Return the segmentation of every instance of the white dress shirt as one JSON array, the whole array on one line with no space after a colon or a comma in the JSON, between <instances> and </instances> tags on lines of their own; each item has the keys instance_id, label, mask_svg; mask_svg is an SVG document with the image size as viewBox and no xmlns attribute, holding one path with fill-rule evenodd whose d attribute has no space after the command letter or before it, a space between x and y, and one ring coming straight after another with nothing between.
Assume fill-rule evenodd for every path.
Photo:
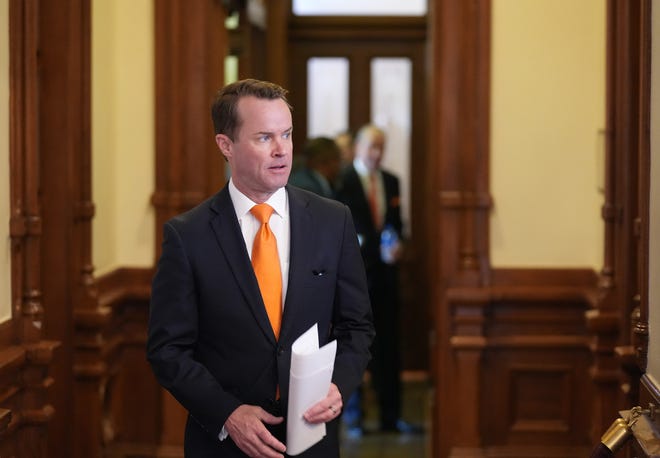
<instances>
[{"instance_id":1,"label":"white dress shirt","mask_svg":"<svg viewBox=\"0 0 660 458\"><path fill-rule=\"evenodd\" d=\"M290 226L288 196L284 187L278 190L265 202L274 209L269 221L269 226L276 238L282 278L282 306L283 308L288 285L288 281L290 246ZM229 187L229 193L235 210L250 259L252 255L252 249L254 238L261 224L250 211L256 203L239 191L230 178Z\"/></svg>"}]
</instances>

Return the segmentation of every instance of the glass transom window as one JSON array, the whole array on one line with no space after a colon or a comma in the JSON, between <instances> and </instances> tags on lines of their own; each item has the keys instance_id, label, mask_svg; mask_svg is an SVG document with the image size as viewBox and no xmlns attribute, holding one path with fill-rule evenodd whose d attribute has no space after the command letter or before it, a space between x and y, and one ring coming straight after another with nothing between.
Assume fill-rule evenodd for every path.
<instances>
[{"instance_id":1,"label":"glass transom window","mask_svg":"<svg viewBox=\"0 0 660 458\"><path fill-rule=\"evenodd\" d=\"M424 16L427 12L427 0L408 0L404 1L398 0L292 0L292 7L294 15L305 16L333 15L336 16Z\"/></svg>"}]
</instances>

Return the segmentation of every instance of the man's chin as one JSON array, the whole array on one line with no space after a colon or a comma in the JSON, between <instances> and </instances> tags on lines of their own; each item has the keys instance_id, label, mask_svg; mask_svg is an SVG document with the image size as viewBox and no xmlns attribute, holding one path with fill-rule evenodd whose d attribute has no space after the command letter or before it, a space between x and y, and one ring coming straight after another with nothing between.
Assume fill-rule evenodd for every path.
<instances>
[{"instance_id":1,"label":"man's chin","mask_svg":"<svg viewBox=\"0 0 660 458\"><path fill-rule=\"evenodd\" d=\"M275 192L286 185L288 181L288 176L286 180L273 180L268 187L269 190L271 194Z\"/></svg>"},{"instance_id":2,"label":"man's chin","mask_svg":"<svg viewBox=\"0 0 660 458\"><path fill-rule=\"evenodd\" d=\"M271 184L272 182L273 188L278 189L286 185L288 181L290 175L288 169L286 172L278 173L274 173L272 179Z\"/></svg>"}]
</instances>

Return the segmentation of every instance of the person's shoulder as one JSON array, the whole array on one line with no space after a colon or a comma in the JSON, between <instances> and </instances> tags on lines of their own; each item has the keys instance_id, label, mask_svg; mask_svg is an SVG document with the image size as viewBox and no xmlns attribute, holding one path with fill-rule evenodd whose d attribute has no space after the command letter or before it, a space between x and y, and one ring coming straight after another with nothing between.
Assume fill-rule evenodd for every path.
<instances>
[{"instance_id":1,"label":"person's shoulder","mask_svg":"<svg viewBox=\"0 0 660 458\"><path fill-rule=\"evenodd\" d=\"M398 176L394 173L386 169L382 169L381 167L381 172L384 178L387 179L395 181L397 181L399 180Z\"/></svg>"},{"instance_id":2,"label":"person's shoulder","mask_svg":"<svg viewBox=\"0 0 660 458\"><path fill-rule=\"evenodd\" d=\"M312 188L316 186L316 181L313 176L310 169L304 168L298 170L291 174L289 179L289 183L300 188L309 190L313 190Z\"/></svg>"},{"instance_id":3,"label":"person's shoulder","mask_svg":"<svg viewBox=\"0 0 660 458\"><path fill-rule=\"evenodd\" d=\"M389 192L399 193L400 181L397 175L393 173L386 170L381 169L383 180L386 190L389 190Z\"/></svg>"},{"instance_id":4,"label":"person's shoulder","mask_svg":"<svg viewBox=\"0 0 660 458\"><path fill-rule=\"evenodd\" d=\"M357 172L353 164L351 163L347 163L342 166L342 168L340 171L340 178L353 177L357 177Z\"/></svg>"},{"instance_id":5,"label":"person's shoulder","mask_svg":"<svg viewBox=\"0 0 660 458\"><path fill-rule=\"evenodd\" d=\"M176 227L180 228L197 224L197 223L206 222L214 213L211 209L218 206L218 201L222 199L222 191L219 192L211 196L189 209L170 218L166 224L170 224Z\"/></svg>"},{"instance_id":6,"label":"person's shoulder","mask_svg":"<svg viewBox=\"0 0 660 458\"><path fill-rule=\"evenodd\" d=\"M339 189L346 188L354 188L359 186L361 189L361 183L359 177L356 170L352 164L347 164L341 171L338 180L337 179Z\"/></svg>"},{"instance_id":7,"label":"person's shoulder","mask_svg":"<svg viewBox=\"0 0 660 458\"><path fill-rule=\"evenodd\" d=\"M334 199L328 198L311 191L289 183L288 187L289 195L293 202L311 209L331 210L340 210L344 208L344 205L340 202Z\"/></svg>"}]
</instances>

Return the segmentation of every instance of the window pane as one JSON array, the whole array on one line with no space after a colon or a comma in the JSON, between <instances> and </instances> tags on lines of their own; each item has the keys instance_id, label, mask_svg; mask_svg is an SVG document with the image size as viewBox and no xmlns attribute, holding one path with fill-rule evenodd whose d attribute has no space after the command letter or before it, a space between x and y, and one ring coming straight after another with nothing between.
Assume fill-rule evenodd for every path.
<instances>
[{"instance_id":1,"label":"window pane","mask_svg":"<svg viewBox=\"0 0 660 458\"><path fill-rule=\"evenodd\" d=\"M386 141L384 157L382 163L384 168L397 175L400 181L402 217L408 233L410 231L409 204L410 187L409 182L410 142L412 118L412 64L409 58L374 58L371 62L371 122L385 130L386 134Z\"/></svg>"},{"instance_id":2,"label":"window pane","mask_svg":"<svg viewBox=\"0 0 660 458\"><path fill-rule=\"evenodd\" d=\"M293 0L293 14L302 16L308 15L351 15L384 16L390 15L397 16L422 16L426 14L427 10L427 0L407 0L405 1L397 0Z\"/></svg>"},{"instance_id":3,"label":"window pane","mask_svg":"<svg viewBox=\"0 0 660 458\"><path fill-rule=\"evenodd\" d=\"M308 137L326 136L332 137L348 129L348 117L349 107L348 103L349 85L349 63L347 58L310 58L307 64L308 80Z\"/></svg>"}]
</instances>

